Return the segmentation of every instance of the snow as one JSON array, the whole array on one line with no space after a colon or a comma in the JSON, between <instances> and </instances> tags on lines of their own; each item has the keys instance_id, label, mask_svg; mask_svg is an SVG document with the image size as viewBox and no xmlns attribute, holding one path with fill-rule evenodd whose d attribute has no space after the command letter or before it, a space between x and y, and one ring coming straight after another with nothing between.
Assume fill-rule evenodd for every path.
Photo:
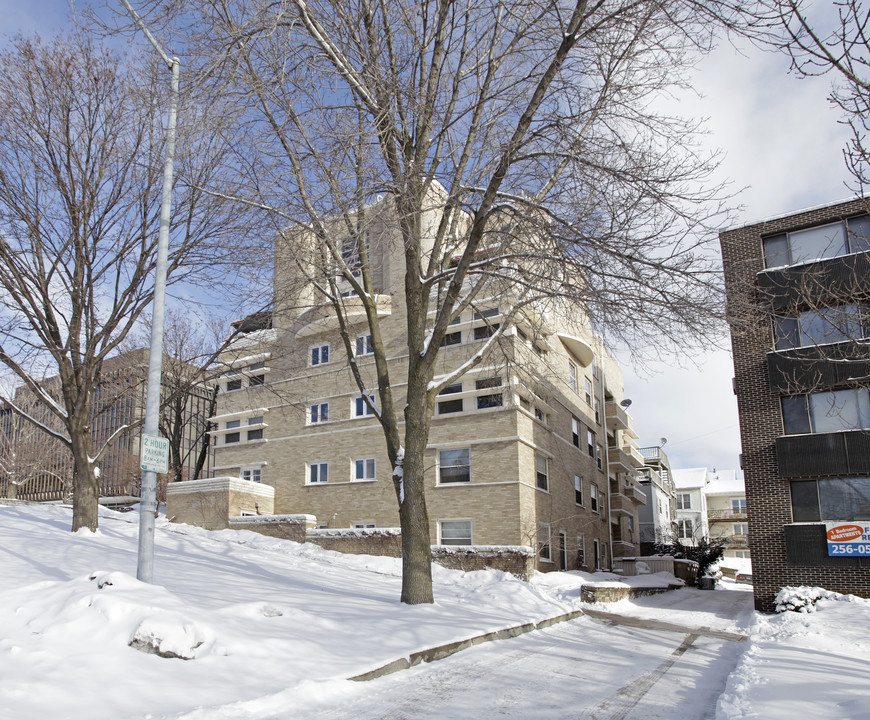
<instances>
[{"instance_id":1,"label":"snow","mask_svg":"<svg viewBox=\"0 0 870 720\"><path fill-rule=\"evenodd\" d=\"M340 718L343 703L362 700L375 705L425 665L366 684L347 680L420 650L578 610L597 611L697 628L749 634L748 642L734 643L700 677L697 691L718 699L714 720L820 718L867 719L870 702L866 659L870 653L870 601L809 589L792 590L782 598L816 597L815 612L763 616L752 611L751 587L722 580L714 592L687 588L610 604L583 605L579 586L590 583L624 586L666 585L674 577L655 574L624 578L610 573L559 572L536 575L529 584L499 571L460 572L434 566L435 605L407 606L400 604L401 566L397 559L346 555L245 531L207 531L158 518L155 530L155 586L135 580L138 514L100 510L100 532L69 533L71 511L63 506L0 506L0 716L5 720L34 720L47 717L97 720L275 718L315 717L326 706ZM578 643L588 634L589 655L600 648L602 631L613 637L613 652L630 660L632 652L661 652L656 633L623 635L589 615L565 624L578 627ZM625 684L625 668L603 662L596 680L616 691ZM472 653L483 646L497 658L516 646L518 639L490 642L459 654ZM667 717L700 717L680 704ZM581 716L581 709L571 707L562 716ZM482 712L491 699L477 698ZM446 671L448 660L432 664Z\"/></svg>"},{"instance_id":2,"label":"snow","mask_svg":"<svg viewBox=\"0 0 870 720\"><path fill-rule=\"evenodd\" d=\"M707 482L707 467L699 468L672 469L671 476L675 486L678 489L690 489L701 488L705 486Z\"/></svg>"}]
</instances>

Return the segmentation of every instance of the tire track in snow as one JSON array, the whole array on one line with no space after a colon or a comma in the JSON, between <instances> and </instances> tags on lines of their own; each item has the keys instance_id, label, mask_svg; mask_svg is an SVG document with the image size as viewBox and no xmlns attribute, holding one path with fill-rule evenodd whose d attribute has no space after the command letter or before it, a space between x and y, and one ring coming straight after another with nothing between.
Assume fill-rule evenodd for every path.
<instances>
[{"instance_id":1,"label":"tire track in snow","mask_svg":"<svg viewBox=\"0 0 870 720\"><path fill-rule=\"evenodd\" d=\"M588 710L580 716L580 720L624 720L650 690L668 671L674 664L695 642L700 636L694 633L687 635L683 641L666 660L662 662L653 670L648 672L619 689L613 697L601 703L596 707Z\"/></svg>"}]
</instances>

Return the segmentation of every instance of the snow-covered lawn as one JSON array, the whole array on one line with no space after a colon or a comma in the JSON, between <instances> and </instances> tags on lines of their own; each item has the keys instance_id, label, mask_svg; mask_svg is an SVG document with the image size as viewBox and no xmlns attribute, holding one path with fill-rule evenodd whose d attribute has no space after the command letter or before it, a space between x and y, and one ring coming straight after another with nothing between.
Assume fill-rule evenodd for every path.
<instances>
[{"instance_id":1,"label":"snow-covered lawn","mask_svg":"<svg viewBox=\"0 0 870 720\"><path fill-rule=\"evenodd\" d=\"M539 574L530 584L496 571L466 573L435 567L435 605L410 607L400 604L400 564L394 559L339 555L319 548L237 531L211 532L157 520L154 586L135 580L138 515L102 512L100 533L69 534L70 510L54 506L0 506L0 719L67 719L178 718L202 707L201 718L223 706L220 717L234 717L226 706L242 701L262 708L262 717L296 717L290 709L327 696L336 702L361 690L349 678L419 650L582 608L578 592L582 582L618 580L575 573ZM820 600L817 613L763 617L752 612L750 587L725 583L714 593L688 589L595 607L611 612L752 635L734 671L720 682L726 689L719 702L717 719L870 718L870 600Z\"/></svg>"}]
</instances>

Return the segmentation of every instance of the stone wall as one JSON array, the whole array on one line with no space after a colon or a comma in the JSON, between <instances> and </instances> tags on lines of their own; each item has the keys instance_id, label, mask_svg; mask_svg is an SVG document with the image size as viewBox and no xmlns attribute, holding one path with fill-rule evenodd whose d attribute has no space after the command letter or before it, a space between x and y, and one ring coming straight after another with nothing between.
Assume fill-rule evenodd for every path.
<instances>
[{"instance_id":1,"label":"stone wall","mask_svg":"<svg viewBox=\"0 0 870 720\"><path fill-rule=\"evenodd\" d=\"M535 554L533 548L526 546L432 546L433 561L446 568L467 571L489 568L497 569L510 573L528 582L535 570Z\"/></svg>"},{"instance_id":2,"label":"stone wall","mask_svg":"<svg viewBox=\"0 0 870 720\"><path fill-rule=\"evenodd\" d=\"M171 483L167 486L166 514L171 521L190 524L212 530L228 528L229 524L228 518L244 514L257 515L271 515L274 507L274 489L268 485L242 480L236 477L219 477Z\"/></svg>"},{"instance_id":3,"label":"stone wall","mask_svg":"<svg viewBox=\"0 0 870 720\"><path fill-rule=\"evenodd\" d=\"M401 544L401 531L397 528L369 528L361 529L350 528L348 529L318 529L310 530L306 535L306 541L316 544L325 549L350 554L361 554L390 557L401 557L402 553Z\"/></svg>"},{"instance_id":4,"label":"stone wall","mask_svg":"<svg viewBox=\"0 0 870 720\"><path fill-rule=\"evenodd\" d=\"M248 530L271 537L290 540L296 542L302 543L306 542L306 533L316 525L316 516L304 514L294 515L275 515L243 516L229 517L228 529L241 530Z\"/></svg>"},{"instance_id":5,"label":"stone wall","mask_svg":"<svg viewBox=\"0 0 870 720\"><path fill-rule=\"evenodd\" d=\"M313 515L286 515L231 517L228 525L229 529L248 530L272 537L287 539L297 542L310 542L325 549L350 554L361 554L386 557L402 557L401 530L397 528L315 529L316 519ZM467 571L491 568L511 573L525 580L529 580L535 570L535 552L530 546L444 546L432 546L432 560L445 568Z\"/></svg>"}]
</instances>

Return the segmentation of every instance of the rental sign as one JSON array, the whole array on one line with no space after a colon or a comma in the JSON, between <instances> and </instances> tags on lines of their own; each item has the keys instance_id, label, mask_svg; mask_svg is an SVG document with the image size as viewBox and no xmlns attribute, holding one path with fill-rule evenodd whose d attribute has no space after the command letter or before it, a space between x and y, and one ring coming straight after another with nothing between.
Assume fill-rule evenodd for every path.
<instances>
[{"instance_id":1,"label":"rental sign","mask_svg":"<svg viewBox=\"0 0 870 720\"><path fill-rule=\"evenodd\" d=\"M826 523L826 531L829 556L845 556L849 557L870 556L870 522L863 521Z\"/></svg>"}]
</instances>

